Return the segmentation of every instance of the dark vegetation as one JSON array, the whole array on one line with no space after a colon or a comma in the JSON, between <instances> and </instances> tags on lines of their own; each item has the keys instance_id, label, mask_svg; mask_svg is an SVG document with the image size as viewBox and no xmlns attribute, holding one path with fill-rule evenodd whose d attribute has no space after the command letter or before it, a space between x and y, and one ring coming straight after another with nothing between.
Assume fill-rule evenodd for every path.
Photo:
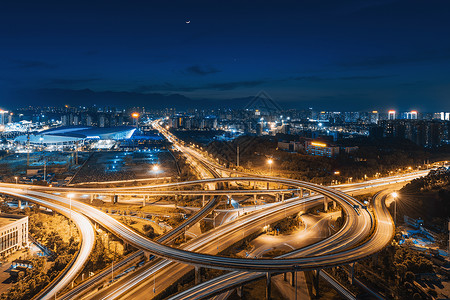
<instances>
[{"instance_id":1,"label":"dark vegetation","mask_svg":"<svg viewBox=\"0 0 450 300\"><path fill-rule=\"evenodd\" d=\"M188 181L198 179L196 175L191 167L189 163L187 163L186 158L182 155L178 153L176 156L176 157L180 171L179 177L180 175L180 181Z\"/></svg>"},{"instance_id":2,"label":"dark vegetation","mask_svg":"<svg viewBox=\"0 0 450 300\"><path fill-rule=\"evenodd\" d=\"M207 144L217 136L223 135L225 132L221 130L176 130L172 128L171 127L170 132L175 135L180 139L186 142L187 143L193 143L202 145L206 145Z\"/></svg>"},{"instance_id":3,"label":"dark vegetation","mask_svg":"<svg viewBox=\"0 0 450 300\"><path fill-rule=\"evenodd\" d=\"M294 214L278 221L272 224L271 227L276 231L281 234L289 234L293 232L298 229L302 223L302 222L301 218L299 214Z\"/></svg>"},{"instance_id":4,"label":"dark vegetation","mask_svg":"<svg viewBox=\"0 0 450 300\"><path fill-rule=\"evenodd\" d=\"M206 220L201 220L200 223L200 228L202 233L204 233L214 228L214 226L213 222L205 221Z\"/></svg>"},{"instance_id":5,"label":"dark vegetation","mask_svg":"<svg viewBox=\"0 0 450 300\"><path fill-rule=\"evenodd\" d=\"M151 239L155 238L158 235L155 232L154 228L149 224L144 224L143 227L144 233L145 231L145 236L146 236Z\"/></svg>"},{"instance_id":6,"label":"dark vegetation","mask_svg":"<svg viewBox=\"0 0 450 300\"><path fill-rule=\"evenodd\" d=\"M446 222L450 214L450 172L430 172L430 174L424 177L416 179L409 183L400 190L399 196L398 207L400 215L407 215L416 218L420 217L425 221L425 225L429 224L433 224L434 227L439 226L442 231L446 229Z\"/></svg>"},{"instance_id":7,"label":"dark vegetation","mask_svg":"<svg viewBox=\"0 0 450 300\"><path fill-rule=\"evenodd\" d=\"M434 286L441 286L437 276L441 271L430 259L430 255L409 248L406 242L402 247L397 245L388 247L372 258L362 261L357 264L355 273L357 278L372 288L382 293L386 298L401 299L426 299L431 296L438 297ZM446 248L447 244L448 233L446 228L450 206L450 172L443 170L433 171L428 175L414 180L406 185L400 190L398 200L398 214L417 218L422 217L426 227L431 227L435 231L441 232L442 240L438 241L442 248ZM350 285L347 272L342 267L331 270L334 274L351 289L357 292L354 287ZM431 283L425 287L419 283L422 276L434 278ZM400 231L396 233L395 240L397 244L401 237ZM440 274L441 279L447 275ZM367 194L362 196L366 198Z\"/></svg>"},{"instance_id":8,"label":"dark vegetation","mask_svg":"<svg viewBox=\"0 0 450 300\"><path fill-rule=\"evenodd\" d=\"M356 274L357 278L368 284L372 287L384 294L386 298L405 299L415 298L422 299L424 298L418 294L418 290L414 286L413 282L417 279L419 274L433 273L433 265L430 260L418 252L405 247L393 246L385 249L372 259L368 259L358 264L356 268Z\"/></svg>"},{"instance_id":9,"label":"dark vegetation","mask_svg":"<svg viewBox=\"0 0 450 300\"><path fill-rule=\"evenodd\" d=\"M235 168L236 160L236 151L238 144L240 148L240 160L241 170L263 173L268 173L268 167L266 162L268 157L273 157L274 161L272 168L274 173L282 176L315 182L330 184L333 179L344 183L349 176L354 180L365 178L365 175L372 177L379 172L380 176L388 175L390 171L406 170L409 166L413 168L424 163L431 156L425 150L408 140L387 138L377 139L361 137L339 141L341 146L359 146L358 150L349 154L342 153L335 158L330 158L307 155L303 152L293 153L277 150L277 143L283 136L278 135L265 137L243 136L230 142L212 141L207 145L206 150L221 162ZM340 175L335 175L334 171L339 171Z\"/></svg>"}]
</instances>

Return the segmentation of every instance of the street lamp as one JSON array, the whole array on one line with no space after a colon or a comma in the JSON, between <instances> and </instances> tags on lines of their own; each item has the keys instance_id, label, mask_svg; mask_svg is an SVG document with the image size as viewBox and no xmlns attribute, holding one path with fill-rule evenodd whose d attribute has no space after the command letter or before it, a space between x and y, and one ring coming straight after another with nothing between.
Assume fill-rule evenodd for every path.
<instances>
[{"instance_id":1,"label":"street lamp","mask_svg":"<svg viewBox=\"0 0 450 300\"><path fill-rule=\"evenodd\" d=\"M398 197L398 193L394 192L391 194L394 199L394 226L396 226L396 219L397 203L396 205L397 201L396 198Z\"/></svg>"},{"instance_id":2,"label":"street lamp","mask_svg":"<svg viewBox=\"0 0 450 300\"><path fill-rule=\"evenodd\" d=\"M16 176L14 177L16 184L18 184L18 177Z\"/></svg>"},{"instance_id":3,"label":"street lamp","mask_svg":"<svg viewBox=\"0 0 450 300\"><path fill-rule=\"evenodd\" d=\"M269 173L271 173L271 172L273 161L272 159L268 159L267 162L269 165Z\"/></svg>"},{"instance_id":4,"label":"street lamp","mask_svg":"<svg viewBox=\"0 0 450 300\"><path fill-rule=\"evenodd\" d=\"M71 203L72 199L75 195L72 193L70 193L67 195L69 199L69 206L70 216L69 218L70 222L69 220L70 235L72 238L72 233L70 221L72 220L72 212Z\"/></svg>"},{"instance_id":5,"label":"street lamp","mask_svg":"<svg viewBox=\"0 0 450 300\"><path fill-rule=\"evenodd\" d=\"M152 169L155 175L155 178L158 170L159 170L159 166L155 164L156 165L153 165Z\"/></svg>"},{"instance_id":6,"label":"street lamp","mask_svg":"<svg viewBox=\"0 0 450 300\"><path fill-rule=\"evenodd\" d=\"M137 112L133 112L131 115L134 120L135 118L135 124L137 128L138 125L138 121L140 114Z\"/></svg>"}]
</instances>

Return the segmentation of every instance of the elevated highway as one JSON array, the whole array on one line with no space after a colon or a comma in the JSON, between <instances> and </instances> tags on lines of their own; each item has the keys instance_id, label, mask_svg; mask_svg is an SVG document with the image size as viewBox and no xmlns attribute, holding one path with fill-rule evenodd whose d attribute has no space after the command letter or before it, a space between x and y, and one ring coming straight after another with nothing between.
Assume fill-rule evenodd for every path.
<instances>
[{"instance_id":1,"label":"elevated highway","mask_svg":"<svg viewBox=\"0 0 450 300\"><path fill-rule=\"evenodd\" d=\"M81 242L79 251L76 253L75 257L59 276L55 279L42 291L34 299L54 299L58 293L71 283L82 270L94 246L95 240L95 234L91 223L84 215L69 209L64 205L59 204L47 201L45 197L33 196L24 194L23 190L0 187L0 193L7 194L16 197L44 206L64 215L72 220L76 225L79 230Z\"/></svg>"},{"instance_id":2,"label":"elevated highway","mask_svg":"<svg viewBox=\"0 0 450 300\"><path fill-rule=\"evenodd\" d=\"M395 229L392 218L387 209L385 203L385 199L391 194L381 193L377 193L373 202L373 209L377 225L374 232L368 240L361 244L353 248L341 252L340 255L346 255L352 258L356 261L360 259L362 253L366 256L374 254L380 251L390 243L393 237ZM243 285L245 283L255 281L267 276L266 273L250 272L232 272L197 285L189 289L170 298L170 300L191 299L205 299L210 298L223 292ZM329 256L334 249L321 249L317 246L320 242L311 247L313 252L305 253L305 248L291 252L287 254L277 257L277 259L292 257L297 257L305 255L312 255L311 260L317 255ZM335 236L328 239L334 242L339 242ZM299 266L297 271L303 270ZM346 289L343 293L347 293ZM351 294L349 298L353 297Z\"/></svg>"}]
</instances>

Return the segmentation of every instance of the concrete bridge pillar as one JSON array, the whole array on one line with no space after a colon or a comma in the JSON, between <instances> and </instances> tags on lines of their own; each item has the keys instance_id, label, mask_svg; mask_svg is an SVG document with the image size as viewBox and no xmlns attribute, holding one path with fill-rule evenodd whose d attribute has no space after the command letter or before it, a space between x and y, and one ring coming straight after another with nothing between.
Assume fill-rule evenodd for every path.
<instances>
[{"instance_id":1,"label":"concrete bridge pillar","mask_svg":"<svg viewBox=\"0 0 450 300\"><path fill-rule=\"evenodd\" d=\"M21 199L18 199L18 209L21 209Z\"/></svg>"},{"instance_id":2,"label":"concrete bridge pillar","mask_svg":"<svg viewBox=\"0 0 450 300\"><path fill-rule=\"evenodd\" d=\"M353 286L354 282L354 275L355 263L354 263L352 264L351 265L351 283Z\"/></svg>"},{"instance_id":3,"label":"concrete bridge pillar","mask_svg":"<svg viewBox=\"0 0 450 300\"><path fill-rule=\"evenodd\" d=\"M144 251L144 256L147 262L149 260L152 254L150 252L146 251Z\"/></svg>"},{"instance_id":4,"label":"concrete bridge pillar","mask_svg":"<svg viewBox=\"0 0 450 300\"><path fill-rule=\"evenodd\" d=\"M297 272L293 271L291 273L291 286L293 286L294 288L295 284L295 277L296 273Z\"/></svg>"},{"instance_id":5,"label":"concrete bridge pillar","mask_svg":"<svg viewBox=\"0 0 450 300\"><path fill-rule=\"evenodd\" d=\"M227 195L228 199L228 205L231 205L231 195Z\"/></svg>"},{"instance_id":6,"label":"concrete bridge pillar","mask_svg":"<svg viewBox=\"0 0 450 300\"><path fill-rule=\"evenodd\" d=\"M336 201L332 201L332 206L334 211L336 208Z\"/></svg>"},{"instance_id":7,"label":"concrete bridge pillar","mask_svg":"<svg viewBox=\"0 0 450 300\"><path fill-rule=\"evenodd\" d=\"M243 287L241 286L240 286L236 288L236 291L239 298L242 298L242 291Z\"/></svg>"},{"instance_id":8,"label":"concrete bridge pillar","mask_svg":"<svg viewBox=\"0 0 450 300\"><path fill-rule=\"evenodd\" d=\"M328 197L326 196L324 196L324 211L327 212L328 210Z\"/></svg>"},{"instance_id":9,"label":"concrete bridge pillar","mask_svg":"<svg viewBox=\"0 0 450 300\"><path fill-rule=\"evenodd\" d=\"M300 188L299 193L299 197L302 198L303 198L303 188Z\"/></svg>"},{"instance_id":10,"label":"concrete bridge pillar","mask_svg":"<svg viewBox=\"0 0 450 300\"><path fill-rule=\"evenodd\" d=\"M257 202L257 195L255 194L253 195L253 199L256 205Z\"/></svg>"},{"instance_id":11,"label":"concrete bridge pillar","mask_svg":"<svg viewBox=\"0 0 450 300\"><path fill-rule=\"evenodd\" d=\"M205 206L205 195L202 195L202 206Z\"/></svg>"},{"instance_id":12,"label":"concrete bridge pillar","mask_svg":"<svg viewBox=\"0 0 450 300\"><path fill-rule=\"evenodd\" d=\"M272 273L268 272L266 274L266 299L269 300L271 299L271 274Z\"/></svg>"},{"instance_id":13,"label":"concrete bridge pillar","mask_svg":"<svg viewBox=\"0 0 450 300\"><path fill-rule=\"evenodd\" d=\"M270 189L269 182L267 182L267 190L269 190Z\"/></svg>"},{"instance_id":14,"label":"concrete bridge pillar","mask_svg":"<svg viewBox=\"0 0 450 300\"><path fill-rule=\"evenodd\" d=\"M197 266L195 266L195 283L196 285L201 283L201 267Z\"/></svg>"},{"instance_id":15,"label":"concrete bridge pillar","mask_svg":"<svg viewBox=\"0 0 450 300\"><path fill-rule=\"evenodd\" d=\"M91 194L90 197L90 202L92 205L94 198L94 194Z\"/></svg>"},{"instance_id":16,"label":"concrete bridge pillar","mask_svg":"<svg viewBox=\"0 0 450 300\"><path fill-rule=\"evenodd\" d=\"M319 298L319 276L320 270L314 270L312 271L306 271L304 272L306 279L308 287L309 294L311 295L311 298Z\"/></svg>"},{"instance_id":17,"label":"concrete bridge pillar","mask_svg":"<svg viewBox=\"0 0 450 300\"><path fill-rule=\"evenodd\" d=\"M284 202L285 198L285 196L283 192L281 195L281 201Z\"/></svg>"},{"instance_id":18,"label":"concrete bridge pillar","mask_svg":"<svg viewBox=\"0 0 450 300\"><path fill-rule=\"evenodd\" d=\"M145 194L143 197L143 202L142 206L146 206L146 200L147 196Z\"/></svg>"},{"instance_id":19,"label":"concrete bridge pillar","mask_svg":"<svg viewBox=\"0 0 450 300\"><path fill-rule=\"evenodd\" d=\"M318 299L319 297L319 279L320 275L319 277L320 270L316 270L312 272L314 273L314 279L313 284L314 282L315 295Z\"/></svg>"},{"instance_id":20,"label":"concrete bridge pillar","mask_svg":"<svg viewBox=\"0 0 450 300\"><path fill-rule=\"evenodd\" d=\"M285 272L284 275L284 281L287 282L288 281L287 276L287 272Z\"/></svg>"},{"instance_id":21,"label":"concrete bridge pillar","mask_svg":"<svg viewBox=\"0 0 450 300\"><path fill-rule=\"evenodd\" d=\"M378 251L376 254L372 256L372 262L376 267L378 264Z\"/></svg>"}]
</instances>

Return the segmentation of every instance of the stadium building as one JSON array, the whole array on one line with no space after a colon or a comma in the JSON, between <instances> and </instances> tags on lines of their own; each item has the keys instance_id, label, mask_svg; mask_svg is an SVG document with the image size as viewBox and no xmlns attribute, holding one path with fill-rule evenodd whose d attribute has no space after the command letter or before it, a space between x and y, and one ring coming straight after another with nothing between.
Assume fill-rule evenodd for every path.
<instances>
[{"instance_id":1,"label":"stadium building","mask_svg":"<svg viewBox=\"0 0 450 300\"><path fill-rule=\"evenodd\" d=\"M14 141L20 143L25 144L29 142L31 145L42 146L48 146L52 145L59 146L71 146L76 144L81 145L87 142L104 141L113 141L130 139L136 129L135 127L128 126L108 127L104 128L81 126L72 126L68 127L60 127L42 131L37 133L33 133L29 135L23 135L16 137Z\"/></svg>"}]
</instances>

